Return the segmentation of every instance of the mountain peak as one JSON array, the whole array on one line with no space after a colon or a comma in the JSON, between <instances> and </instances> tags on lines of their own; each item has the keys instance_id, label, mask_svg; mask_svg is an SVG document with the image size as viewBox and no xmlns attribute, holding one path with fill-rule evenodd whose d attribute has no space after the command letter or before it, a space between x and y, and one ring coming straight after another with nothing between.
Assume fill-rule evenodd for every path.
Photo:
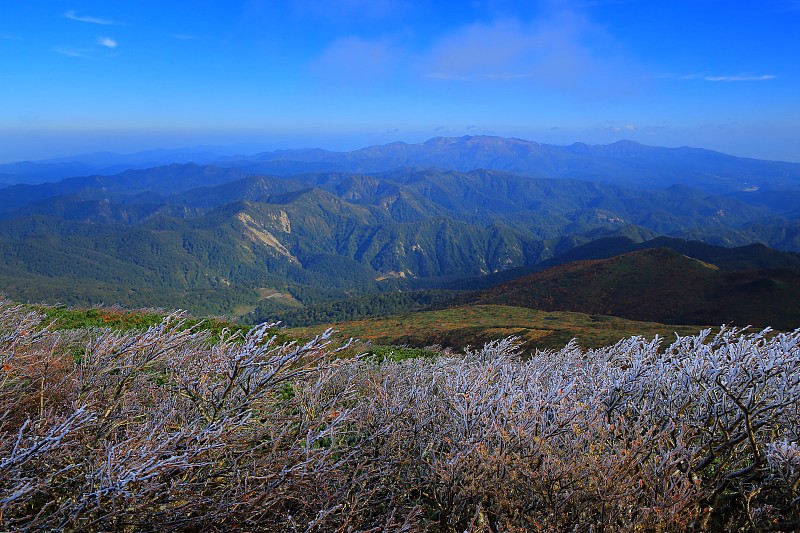
<instances>
[{"instance_id":1,"label":"mountain peak","mask_svg":"<svg viewBox=\"0 0 800 533\"><path fill-rule=\"evenodd\" d=\"M648 146L642 144L635 141L626 139L624 139L611 143L610 147L611 146L617 147L636 148L648 148Z\"/></svg>"},{"instance_id":2,"label":"mountain peak","mask_svg":"<svg viewBox=\"0 0 800 533\"><path fill-rule=\"evenodd\" d=\"M455 144L461 142L469 141L473 136L465 136L457 137L437 136L429 139L420 144L423 146L441 146Z\"/></svg>"}]
</instances>

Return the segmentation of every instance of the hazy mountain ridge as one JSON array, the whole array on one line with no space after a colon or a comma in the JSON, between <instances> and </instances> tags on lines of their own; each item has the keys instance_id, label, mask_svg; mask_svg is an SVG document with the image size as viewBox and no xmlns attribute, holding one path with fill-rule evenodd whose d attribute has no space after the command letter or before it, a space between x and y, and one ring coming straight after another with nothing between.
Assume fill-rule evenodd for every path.
<instances>
[{"instance_id":1,"label":"hazy mountain ridge","mask_svg":"<svg viewBox=\"0 0 800 533\"><path fill-rule=\"evenodd\" d=\"M620 141L607 145L587 145L580 142L565 146L551 145L521 139L486 136L438 137L414 144L399 142L373 146L347 152L337 152L320 149L293 149L264 152L250 156L217 156L207 150L152 151L122 156L111 154L91 154L81 157L39 162L24 162L0 165L0 182L30 183L86 174L109 174L125 165L129 168L188 162L238 168L249 174L269 174L285 176L309 172L314 173L332 171L354 173L369 173L390 171L402 167L435 167L465 172L480 169L502 170L536 177L569 178L647 189L663 188L680 182L715 193L762 189L785 189L800 190L800 164L737 157L709 150L688 147L670 148L647 146L631 141ZM59 170L59 165L72 165L68 170Z\"/></svg>"},{"instance_id":2,"label":"hazy mountain ridge","mask_svg":"<svg viewBox=\"0 0 800 533\"><path fill-rule=\"evenodd\" d=\"M218 161L223 165L237 166L252 172L284 175L305 172L318 172L323 165L325 169L346 172L379 172L401 167L436 167L466 172L478 169L503 170L536 177L570 178L638 188L657 189L680 183L717 193L770 188L800 188L800 164L740 158L708 150L687 147L677 148L650 147L631 141L619 141L610 145L587 145L580 143L567 146L549 145L520 139L485 136L467 136L458 138L438 137L418 144L396 143L375 146L349 152L331 152L323 150L286 150L259 154L253 157Z\"/></svg>"},{"instance_id":3,"label":"hazy mountain ridge","mask_svg":"<svg viewBox=\"0 0 800 533\"><path fill-rule=\"evenodd\" d=\"M92 175L105 176L117 174L126 170L151 168L165 165L191 163L202 165L209 164L235 149L240 152L244 150L252 150L256 146L249 144L228 146L202 146L191 148L167 149L155 149L126 154L107 152L99 152L32 161L23 161L0 164L0 184L34 184L59 181L68 178Z\"/></svg>"}]
</instances>

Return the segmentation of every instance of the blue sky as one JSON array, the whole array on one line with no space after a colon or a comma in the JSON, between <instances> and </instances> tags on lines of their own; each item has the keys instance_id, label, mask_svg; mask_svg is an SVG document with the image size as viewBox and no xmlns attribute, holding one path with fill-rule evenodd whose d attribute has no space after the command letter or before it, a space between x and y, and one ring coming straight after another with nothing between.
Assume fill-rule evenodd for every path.
<instances>
[{"instance_id":1,"label":"blue sky","mask_svg":"<svg viewBox=\"0 0 800 533\"><path fill-rule=\"evenodd\" d=\"M123 153L155 148L248 143L266 148L313 147L348 149L397 140L419 142L438 135L486 134L519 137L553 144L606 143L625 138L653 145L703 147L751 157L800 161L800 0L584 0L421 2L411 0L163 1L11 0L0 7L0 162L109 150Z\"/></svg>"}]
</instances>

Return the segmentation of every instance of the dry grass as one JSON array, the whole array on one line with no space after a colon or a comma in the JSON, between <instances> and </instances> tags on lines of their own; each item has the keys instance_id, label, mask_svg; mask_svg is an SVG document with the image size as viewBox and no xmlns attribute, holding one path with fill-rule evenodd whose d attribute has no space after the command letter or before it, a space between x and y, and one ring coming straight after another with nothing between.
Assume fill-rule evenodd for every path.
<instances>
[{"instance_id":1,"label":"dry grass","mask_svg":"<svg viewBox=\"0 0 800 533\"><path fill-rule=\"evenodd\" d=\"M583 348L597 348L613 344L622 339L640 335L651 339L658 335L664 338L675 338L674 334L687 335L697 334L703 327L697 326L679 326L629 320L617 317L567 312L543 311L519 307L499 305L469 305L433 311L420 312L332 324L342 338L352 337L381 344L406 344L419 347L439 345L460 350L468 346L481 346L488 342L514 336L525 351L561 348L574 337ZM311 328L291 328L288 333L302 337L311 337L319 329Z\"/></svg>"}]
</instances>

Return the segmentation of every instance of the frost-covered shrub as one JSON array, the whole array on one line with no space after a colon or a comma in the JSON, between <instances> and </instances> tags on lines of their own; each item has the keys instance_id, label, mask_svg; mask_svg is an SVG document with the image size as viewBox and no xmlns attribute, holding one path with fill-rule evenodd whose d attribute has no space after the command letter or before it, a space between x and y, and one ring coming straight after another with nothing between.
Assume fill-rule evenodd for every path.
<instances>
[{"instance_id":1,"label":"frost-covered shrub","mask_svg":"<svg viewBox=\"0 0 800 533\"><path fill-rule=\"evenodd\" d=\"M52 333L22 308L0 301L0 530L204 530L229 529L275 531L498 531L770 529L789 530L800 527L800 412L800 335L730 330L679 338L669 346L635 337L603 349L584 351L574 342L557 351L520 355L512 338L457 356L378 363L372 358L340 360L324 334L308 344L278 344L263 326L242 337L227 335L214 344L202 331L182 331L179 314L144 332L123 333L104 330Z\"/></svg>"}]
</instances>

